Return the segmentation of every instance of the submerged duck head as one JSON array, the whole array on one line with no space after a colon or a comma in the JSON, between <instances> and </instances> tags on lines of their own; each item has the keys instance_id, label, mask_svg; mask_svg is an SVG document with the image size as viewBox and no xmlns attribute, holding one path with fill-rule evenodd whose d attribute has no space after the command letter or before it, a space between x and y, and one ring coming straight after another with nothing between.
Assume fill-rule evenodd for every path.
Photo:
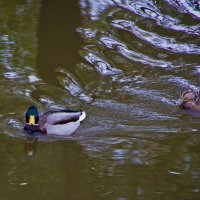
<instances>
[{"instance_id":1,"label":"submerged duck head","mask_svg":"<svg viewBox=\"0 0 200 200\"><path fill-rule=\"evenodd\" d=\"M187 89L189 90L186 90L182 92L180 97L181 97L182 104L184 104L186 102L191 102L195 101L195 94L193 90L191 89Z\"/></svg>"},{"instance_id":2,"label":"submerged duck head","mask_svg":"<svg viewBox=\"0 0 200 200\"><path fill-rule=\"evenodd\" d=\"M27 111L25 116L26 118L26 123L30 125L34 125L38 124L39 118L39 114L37 108L35 106L31 106L27 109L29 110Z\"/></svg>"},{"instance_id":3,"label":"submerged duck head","mask_svg":"<svg viewBox=\"0 0 200 200\"><path fill-rule=\"evenodd\" d=\"M180 104L179 104L182 109L187 109L200 112L200 92L196 91L189 87L190 88L187 88L183 90L182 91L180 95Z\"/></svg>"}]
</instances>

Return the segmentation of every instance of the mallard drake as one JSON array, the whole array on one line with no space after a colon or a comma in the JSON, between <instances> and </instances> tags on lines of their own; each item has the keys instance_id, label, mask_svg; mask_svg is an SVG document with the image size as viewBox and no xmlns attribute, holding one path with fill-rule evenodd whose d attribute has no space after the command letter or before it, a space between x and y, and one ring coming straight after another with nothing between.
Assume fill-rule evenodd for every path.
<instances>
[{"instance_id":1,"label":"mallard drake","mask_svg":"<svg viewBox=\"0 0 200 200\"><path fill-rule=\"evenodd\" d=\"M86 117L86 115L85 111L62 110L54 111L49 111L39 114L37 108L34 106L30 106L27 111L25 116L26 120L26 124L24 128L25 132L32 133L41 132L39 133L46 134L59 135L68 136L75 132L78 127L80 126L80 122Z\"/></svg>"},{"instance_id":2,"label":"mallard drake","mask_svg":"<svg viewBox=\"0 0 200 200\"><path fill-rule=\"evenodd\" d=\"M192 89L193 88L187 87L189 88L186 88L181 91L180 98L180 107L183 109L189 109L191 110L200 112L200 92L197 92Z\"/></svg>"}]
</instances>

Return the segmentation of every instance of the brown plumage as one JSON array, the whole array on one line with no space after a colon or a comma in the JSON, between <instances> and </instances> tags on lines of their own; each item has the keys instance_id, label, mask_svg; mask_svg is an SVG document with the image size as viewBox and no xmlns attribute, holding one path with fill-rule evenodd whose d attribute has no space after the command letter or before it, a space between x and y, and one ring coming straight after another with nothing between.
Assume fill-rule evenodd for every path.
<instances>
[{"instance_id":1,"label":"brown plumage","mask_svg":"<svg viewBox=\"0 0 200 200\"><path fill-rule=\"evenodd\" d=\"M197 92L192 89L192 88L189 87L184 89L181 92L180 96L181 102L180 107L183 109L189 109L191 110L200 112L200 92Z\"/></svg>"}]
</instances>

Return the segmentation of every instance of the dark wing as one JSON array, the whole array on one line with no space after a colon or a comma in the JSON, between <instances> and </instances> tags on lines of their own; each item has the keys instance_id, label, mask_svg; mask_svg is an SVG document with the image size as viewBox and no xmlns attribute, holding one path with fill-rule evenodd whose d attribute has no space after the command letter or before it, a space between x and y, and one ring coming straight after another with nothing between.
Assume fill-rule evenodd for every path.
<instances>
[{"instance_id":1,"label":"dark wing","mask_svg":"<svg viewBox=\"0 0 200 200\"><path fill-rule=\"evenodd\" d=\"M78 121L82 113L81 111L70 111L70 112L67 110L64 110L60 111L52 111L44 113L40 116L44 119L45 118L46 123L52 124L53 125L60 124L64 124L70 122Z\"/></svg>"}]
</instances>

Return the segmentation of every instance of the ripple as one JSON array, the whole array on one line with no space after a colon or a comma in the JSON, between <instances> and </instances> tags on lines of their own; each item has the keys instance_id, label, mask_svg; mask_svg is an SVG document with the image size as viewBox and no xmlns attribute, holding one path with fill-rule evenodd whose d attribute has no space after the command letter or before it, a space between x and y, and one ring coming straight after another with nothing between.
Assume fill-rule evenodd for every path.
<instances>
[{"instance_id":1,"label":"ripple","mask_svg":"<svg viewBox=\"0 0 200 200\"><path fill-rule=\"evenodd\" d=\"M196 54L199 54L200 52L200 47L197 46L192 44L183 44L179 43L174 39L176 38L171 38L163 37L151 32L145 31L136 26L136 24L132 22L123 20L114 20L113 22L113 26L117 28L121 28L122 29L130 32L135 35L140 39L148 43L149 43L157 48L165 49L165 50L176 53Z\"/></svg>"},{"instance_id":2,"label":"ripple","mask_svg":"<svg viewBox=\"0 0 200 200\"><path fill-rule=\"evenodd\" d=\"M56 77L58 78L60 82L64 87L71 95L75 96L84 101L88 103L89 103L94 99L88 94L87 94L81 86L76 80L75 76L71 74L67 71L61 68L59 68L56 70L63 74L66 76L60 76Z\"/></svg>"},{"instance_id":3,"label":"ripple","mask_svg":"<svg viewBox=\"0 0 200 200\"><path fill-rule=\"evenodd\" d=\"M113 67L106 61L102 58L101 58L97 55L91 52L88 52L88 53L85 57L86 60L96 68L97 72L99 72L101 75L106 76L114 75L122 73L122 71Z\"/></svg>"},{"instance_id":4,"label":"ripple","mask_svg":"<svg viewBox=\"0 0 200 200\"><path fill-rule=\"evenodd\" d=\"M181 12L184 13L188 13L198 18L200 18L200 5L199 1L195 0L191 1L186 0L180 1L168 0L164 0L168 3L172 5L176 8Z\"/></svg>"},{"instance_id":5,"label":"ripple","mask_svg":"<svg viewBox=\"0 0 200 200\"><path fill-rule=\"evenodd\" d=\"M130 60L134 61L135 62L139 62L146 65L157 66L165 68L167 68L171 66L171 63L156 59L154 59L144 55L145 54L139 53L137 52L129 49L127 45L121 42L115 40L111 38L105 37L104 37L100 39L107 47L113 49L117 51L122 55ZM119 26L115 25L114 26L119 28Z\"/></svg>"},{"instance_id":6,"label":"ripple","mask_svg":"<svg viewBox=\"0 0 200 200\"><path fill-rule=\"evenodd\" d=\"M146 18L150 18L156 21L157 24L161 26L171 30L180 31L184 32L188 34L200 35L199 26L200 25L194 26L188 26L181 24L181 21L175 18L165 15L161 14L159 10L152 2L148 1L139 2L141 1L136 1L133 3L125 4L121 3L117 3L118 6L129 11Z\"/></svg>"}]
</instances>

